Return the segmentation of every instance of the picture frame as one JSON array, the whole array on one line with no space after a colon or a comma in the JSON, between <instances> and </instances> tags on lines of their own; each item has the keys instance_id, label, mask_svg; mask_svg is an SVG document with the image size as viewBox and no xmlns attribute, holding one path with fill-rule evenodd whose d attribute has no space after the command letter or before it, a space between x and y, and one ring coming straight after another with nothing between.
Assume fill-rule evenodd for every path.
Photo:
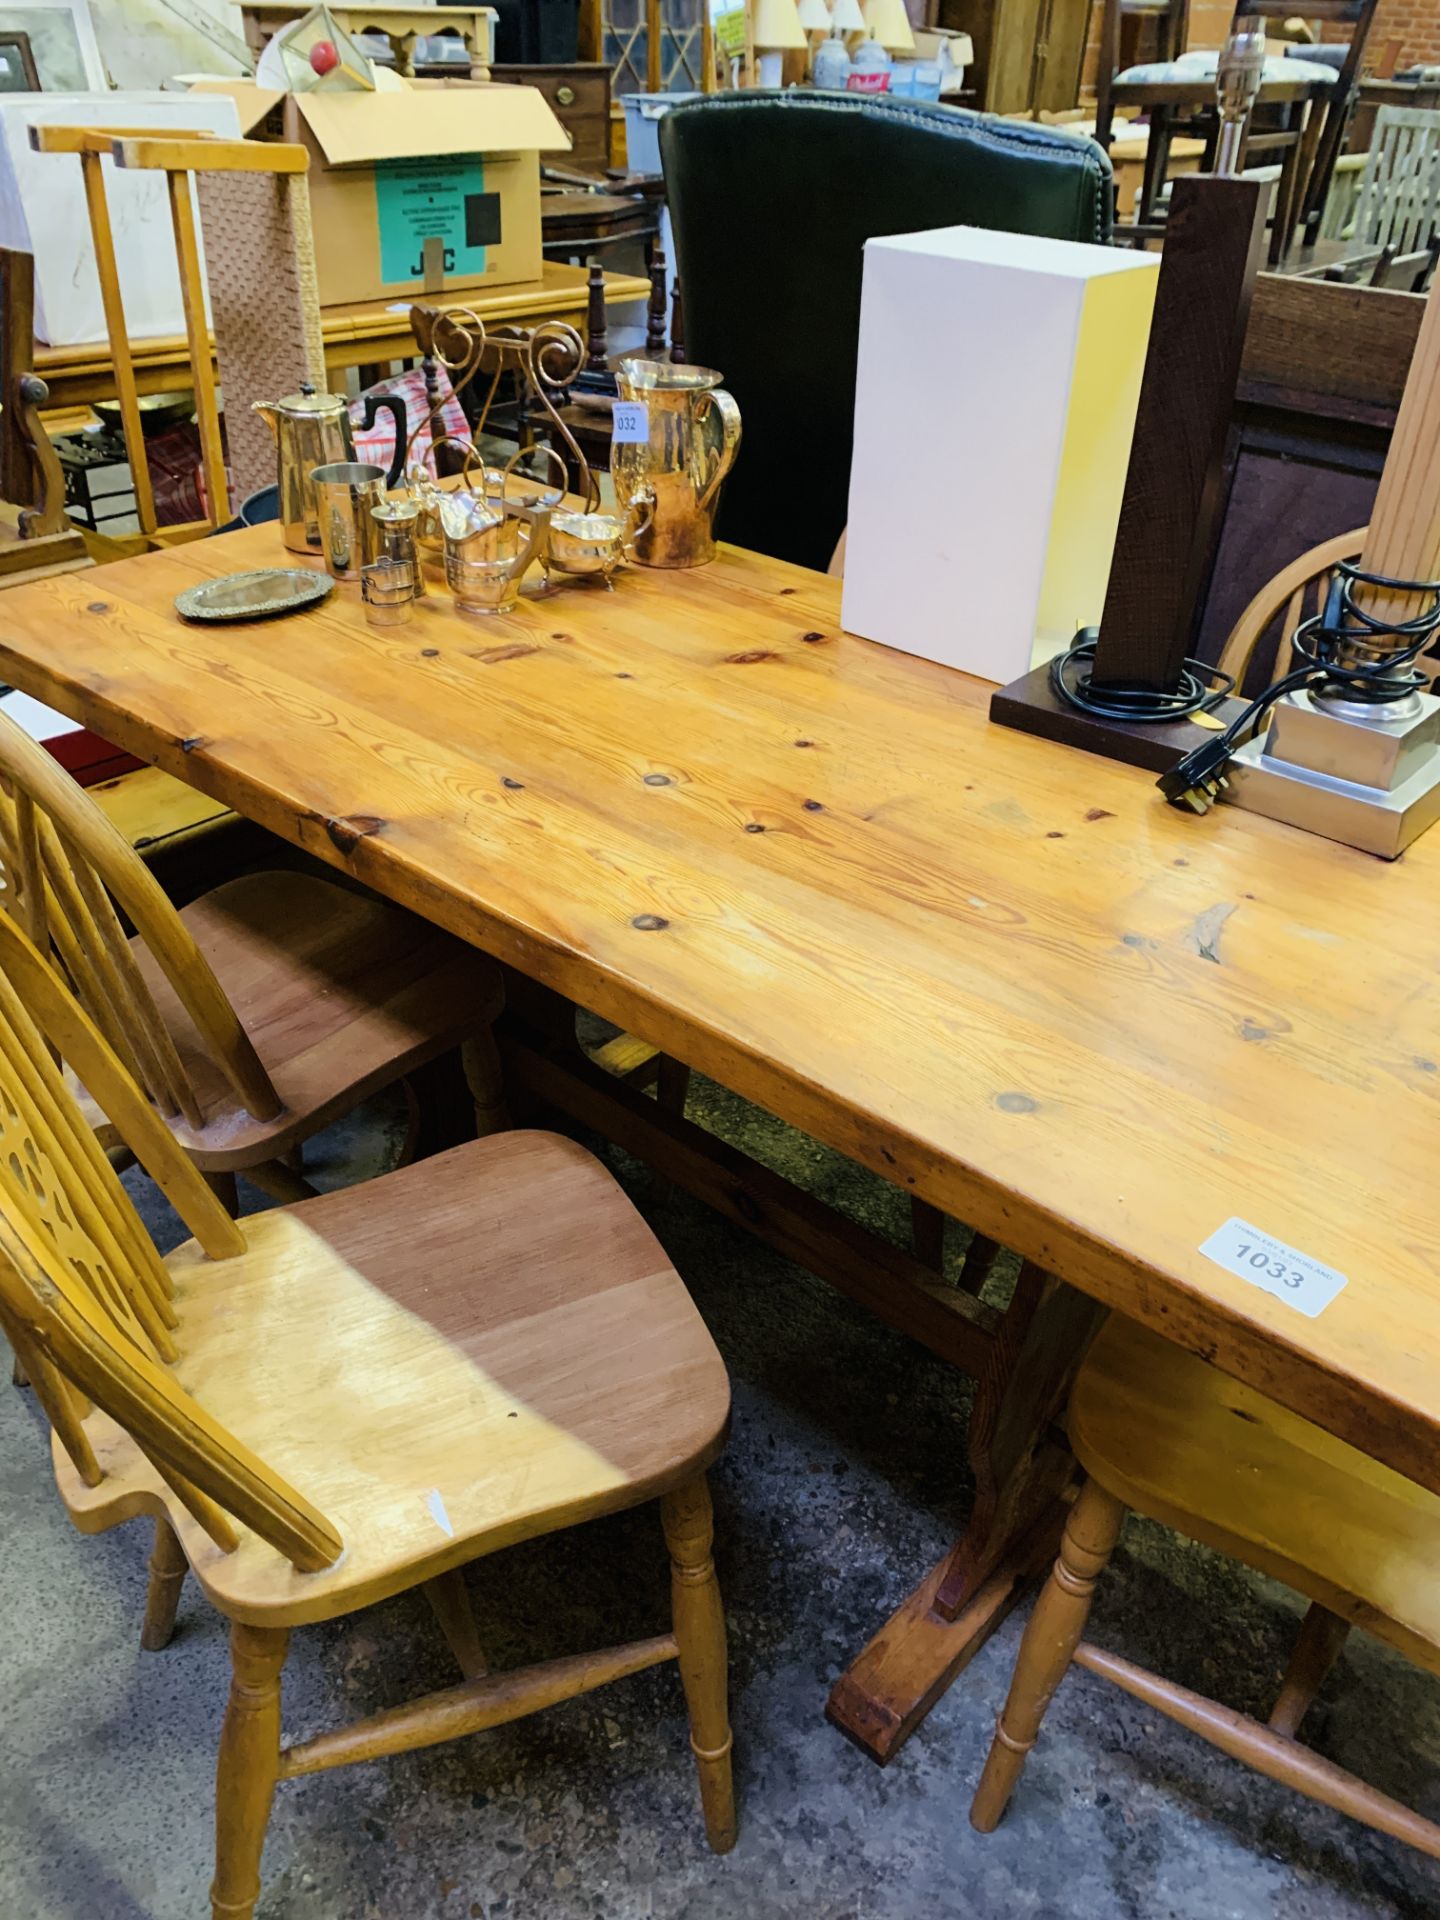
<instances>
[{"instance_id":1,"label":"picture frame","mask_svg":"<svg viewBox=\"0 0 1440 1920\"><path fill-rule=\"evenodd\" d=\"M49 92L89 93L109 91L109 82L87 0L17 0L16 5L0 0L0 46L22 34L29 44L37 90Z\"/></svg>"},{"instance_id":2,"label":"picture frame","mask_svg":"<svg viewBox=\"0 0 1440 1920\"><path fill-rule=\"evenodd\" d=\"M41 91L40 83L29 34L23 31L0 31L0 93Z\"/></svg>"}]
</instances>

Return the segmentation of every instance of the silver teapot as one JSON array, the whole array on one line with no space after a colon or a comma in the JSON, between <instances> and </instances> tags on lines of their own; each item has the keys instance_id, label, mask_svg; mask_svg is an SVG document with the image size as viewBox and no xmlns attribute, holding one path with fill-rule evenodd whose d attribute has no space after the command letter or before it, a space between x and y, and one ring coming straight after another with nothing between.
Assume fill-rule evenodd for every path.
<instances>
[{"instance_id":1,"label":"silver teapot","mask_svg":"<svg viewBox=\"0 0 1440 1920\"><path fill-rule=\"evenodd\" d=\"M297 393L275 403L256 401L251 408L265 419L276 439L280 522L285 547L300 554L319 553L322 548L317 492L311 476L317 468L356 461L356 451L348 401L344 395L318 392L305 382ZM380 411L392 412L395 423L395 457L385 481L387 489L397 483L403 469L408 429L404 400L397 394L367 397L361 431L371 429Z\"/></svg>"}]
</instances>

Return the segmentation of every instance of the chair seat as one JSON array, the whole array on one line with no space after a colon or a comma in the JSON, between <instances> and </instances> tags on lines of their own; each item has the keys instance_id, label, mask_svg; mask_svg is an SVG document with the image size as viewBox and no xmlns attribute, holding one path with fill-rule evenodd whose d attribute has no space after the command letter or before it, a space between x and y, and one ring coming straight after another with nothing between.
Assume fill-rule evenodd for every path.
<instances>
[{"instance_id":1,"label":"chair seat","mask_svg":"<svg viewBox=\"0 0 1440 1920\"><path fill-rule=\"evenodd\" d=\"M200 1131L177 1119L175 1135L206 1171L239 1169L285 1152L379 1088L451 1048L496 1017L504 1001L501 977L495 962L402 908L307 873L278 871L243 875L184 907L181 917L218 977L284 1104L276 1120L257 1120L243 1109L148 950L136 940L131 949L176 1042L207 1124Z\"/></svg>"},{"instance_id":2,"label":"chair seat","mask_svg":"<svg viewBox=\"0 0 1440 1920\"><path fill-rule=\"evenodd\" d=\"M1071 1444L1086 1473L1127 1505L1272 1576L1393 1645L1421 1666L1440 1672L1440 1499L1157 1335L1113 1314L1088 1355L1073 1391L1068 1419Z\"/></svg>"},{"instance_id":3,"label":"chair seat","mask_svg":"<svg viewBox=\"0 0 1440 1920\"><path fill-rule=\"evenodd\" d=\"M106 1479L86 1488L57 1441L53 1454L60 1491L79 1527L93 1533L141 1512L167 1512L204 1590L227 1616L255 1625L287 1627L349 1611L511 1543L638 1503L696 1477L719 1453L729 1418L726 1369L689 1295L658 1242L608 1172L577 1144L543 1132L491 1135L368 1183L245 1220L246 1255L208 1262L192 1240L168 1258L178 1315L176 1376L215 1417L330 1519L345 1543L336 1565L307 1575L243 1527L237 1550L222 1554L186 1513L126 1433L98 1410L85 1423Z\"/></svg>"},{"instance_id":4,"label":"chair seat","mask_svg":"<svg viewBox=\"0 0 1440 1920\"><path fill-rule=\"evenodd\" d=\"M1210 93L1206 104L1214 105L1213 88L1218 66L1218 53L1190 53L1174 60L1143 63L1120 71L1112 84L1161 85L1189 83L1194 85L1198 94ZM1302 84L1333 87L1339 78L1337 72L1325 63L1282 56L1267 56L1263 66L1261 96L1263 101L1265 88Z\"/></svg>"}]
</instances>

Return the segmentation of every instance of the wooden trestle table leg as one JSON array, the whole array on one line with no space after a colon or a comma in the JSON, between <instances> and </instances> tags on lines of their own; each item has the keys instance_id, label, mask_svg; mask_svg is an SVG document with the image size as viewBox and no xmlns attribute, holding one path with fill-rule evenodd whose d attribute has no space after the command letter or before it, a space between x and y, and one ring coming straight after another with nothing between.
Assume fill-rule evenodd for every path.
<instances>
[{"instance_id":1,"label":"wooden trestle table leg","mask_svg":"<svg viewBox=\"0 0 1440 1920\"><path fill-rule=\"evenodd\" d=\"M1052 1563L1063 1526L1073 1461L1055 1426L1071 1380L1106 1310L1028 1262L1023 1269L990 1362L978 1380L967 1448L977 1487L967 1530L835 1682L826 1708L830 1721L882 1766L891 1760L1028 1588Z\"/></svg>"}]
</instances>

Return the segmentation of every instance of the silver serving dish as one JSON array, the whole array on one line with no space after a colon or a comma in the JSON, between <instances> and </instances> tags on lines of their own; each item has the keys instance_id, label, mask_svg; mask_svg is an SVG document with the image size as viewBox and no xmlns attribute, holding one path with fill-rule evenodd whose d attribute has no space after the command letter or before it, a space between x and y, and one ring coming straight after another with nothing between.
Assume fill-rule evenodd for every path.
<instances>
[{"instance_id":1,"label":"silver serving dish","mask_svg":"<svg viewBox=\"0 0 1440 1920\"><path fill-rule=\"evenodd\" d=\"M601 512L584 513L567 511L552 514L549 558L559 570L574 575L602 575L608 584L611 575L623 563L627 526L626 520L617 515Z\"/></svg>"},{"instance_id":2,"label":"silver serving dish","mask_svg":"<svg viewBox=\"0 0 1440 1920\"><path fill-rule=\"evenodd\" d=\"M177 594L174 605L183 618L203 622L220 622L269 618L295 612L321 601L336 584L329 574L308 569L267 569L222 576Z\"/></svg>"}]
</instances>

